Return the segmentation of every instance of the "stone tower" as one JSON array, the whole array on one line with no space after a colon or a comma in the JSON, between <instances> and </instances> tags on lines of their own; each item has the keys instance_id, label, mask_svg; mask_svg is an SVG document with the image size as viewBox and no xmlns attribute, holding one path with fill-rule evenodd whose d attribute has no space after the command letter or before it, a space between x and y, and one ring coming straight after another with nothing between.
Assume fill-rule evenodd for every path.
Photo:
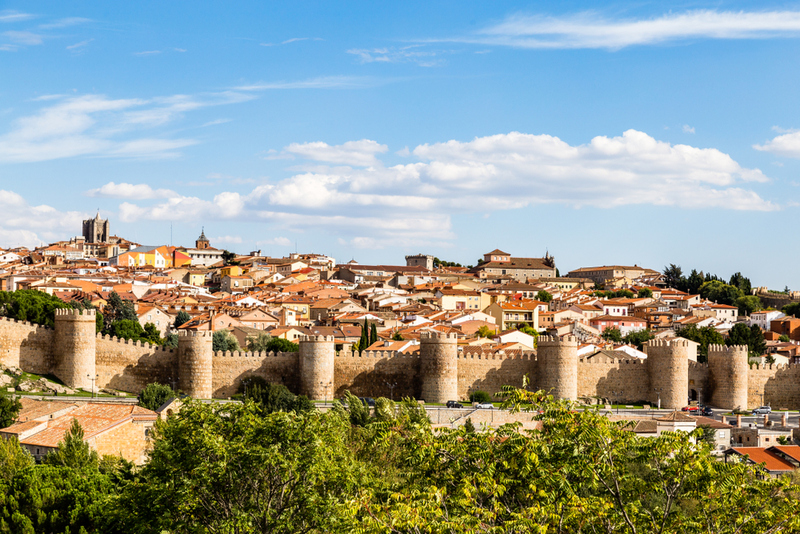
<instances>
[{"instance_id":1,"label":"stone tower","mask_svg":"<svg viewBox=\"0 0 800 534\"><path fill-rule=\"evenodd\" d=\"M695 354L697 344L685 339L661 340L655 339L650 341L646 344L647 362L647 368L651 386L651 400L655 405L660 397L662 408L677 409L686 405L688 401L688 364L690 354Z\"/></svg>"},{"instance_id":2,"label":"stone tower","mask_svg":"<svg viewBox=\"0 0 800 534\"><path fill-rule=\"evenodd\" d=\"M458 369L457 334L444 334L433 332L428 333L422 332L420 341L421 386L421 398L430 403L444 403L450 400L458 400Z\"/></svg>"},{"instance_id":3,"label":"stone tower","mask_svg":"<svg viewBox=\"0 0 800 534\"><path fill-rule=\"evenodd\" d=\"M179 388L190 397L202 399L211 399L213 394L212 371L212 343L213 331L204 331L179 330L178 343Z\"/></svg>"},{"instance_id":4,"label":"stone tower","mask_svg":"<svg viewBox=\"0 0 800 534\"><path fill-rule=\"evenodd\" d=\"M74 388L91 389L96 383L96 369L95 365L96 343L96 310L56 309L55 314L54 374L68 386Z\"/></svg>"},{"instance_id":5,"label":"stone tower","mask_svg":"<svg viewBox=\"0 0 800 534\"><path fill-rule=\"evenodd\" d=\"M204 233L204 227L201 231L201 234L196 241L196 249L208 249L210 246L210 242L206 237Z\"/></svg>"},{"instance_id":6,"label":"stone tower","mask_svg":"<svg viewBox=\"0 0 800 534\"><path fill-rule=\"evenodd\" d=\"M577 344L576 338L570 335L561 339L556 336L539 336L537 346L538 388L548 392L558 399L576 400L578 392L578 367Z\"/></svg>"},{"instance_id":7,"label":"stone tower","mask_svg":"<svg viewBox=\"0 0 800 534\"><path fill-rule=\"evenodd\" d=\"M747 346L739 346L709 345L708 360L712 390L711 404L728 410L739 409L744 410L748 408L748 375L749 367Z\"/></svg>"},{"instance_id":8,"label":"stone tower","mask_svg":"<svg viewBox=\"0 0 800 534\"><path fill-rule=\"evenodd\" d=\"M311 336L301 336L299 344L300 386L300 393L314 400L332 400L335 390L334 377L334 336Z\"/></svg>"},{"instance_id":9,"label":"stone tower","mask_svg":"<svg viewBox=\"0 0 800 534\"><path fill-rule=\"evenodd\" d=\"M108 219L104 220L100 219L99 212L94 219L84 220L82 226L82 235L84 236L86 243L103 243L108 242L110 233Z\"/></svg>"}]
</instances>

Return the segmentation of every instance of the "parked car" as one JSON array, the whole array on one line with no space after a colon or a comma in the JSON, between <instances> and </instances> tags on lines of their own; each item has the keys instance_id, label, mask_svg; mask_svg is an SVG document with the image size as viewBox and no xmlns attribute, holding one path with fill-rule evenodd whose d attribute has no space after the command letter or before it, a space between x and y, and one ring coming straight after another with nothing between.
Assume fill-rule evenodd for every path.
<instances>
[{"instance_id":1,"label":"parked car","mask_svg":"<svg viewBox=\"0 0 800 534\"><path fill-rule=\"evenodd\" d=\"M772 411L770 406L761 406L752 410L752 414L755 415L771 414L771 410Z\"/></svg>"},{"instance_id":2,"label":"parked car","mask_svg":"<svg viewBox=\"0 0 800 534\"><path fill-rule=\"evenodd\" d=\"M449 408L463 408L462 404L456 401L451 400L446 402L446 407Z\"/></svg>"},{"instance_id":3,"label":"parked car","mask_svg":"<svg viewBox=\"0 0 800 534\"><path fill-rule=\"evenodd\" d=\"M365 397L359 397L359 401L360 400L367 406L371 407L375 407L375 401L373 398Z\"/></svg>"},{"instance_id":4,"label":"parked car","mask_svg":"<svg viewBox=\"0 0 800 534\"><path fill-rule=\"evenodd\" d=\"M491 403L481 403L477 404L476 408L481 409L493 409L494 407L495 406Z\"/></svg>"},{"instance_id":5,"label":"parked car","mask_svg":"<svg viewBox=\"0 0 800 534\"><path fill-rule=\"evenodd\" d=\"M682 408L682 411L687 412L691 414L697 414L701 411L701 407L696 405L689 405L691 406L686 406Z\"/></svg>"},{"instance_id":6,"label":"parked car","mask_svg":"<svg viewBox=\"0 0 800 534\"><path fill-rule=\"evenodd\" d=\"M704 416L712 417L714 414L713 410L709 407L705 406L707 407L703 407L701 414Z\"/></svg>"}]
</instances>

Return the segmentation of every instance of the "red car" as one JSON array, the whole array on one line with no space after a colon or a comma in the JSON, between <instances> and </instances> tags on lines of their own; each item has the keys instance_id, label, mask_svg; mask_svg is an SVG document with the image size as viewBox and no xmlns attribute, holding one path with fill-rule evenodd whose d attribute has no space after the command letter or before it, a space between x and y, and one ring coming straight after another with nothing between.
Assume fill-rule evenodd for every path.
<instances>
[{"instance_id":1,"label":"red car","mask_svg":"<svg viewBox=\"0 0 800 534\"><path fill-rule=\"evenodd\" d=\"M700 413L703 409L699 406L686 406L682 408L682 411L688 412L693 414Z\"/></svg>"}]
</instances>

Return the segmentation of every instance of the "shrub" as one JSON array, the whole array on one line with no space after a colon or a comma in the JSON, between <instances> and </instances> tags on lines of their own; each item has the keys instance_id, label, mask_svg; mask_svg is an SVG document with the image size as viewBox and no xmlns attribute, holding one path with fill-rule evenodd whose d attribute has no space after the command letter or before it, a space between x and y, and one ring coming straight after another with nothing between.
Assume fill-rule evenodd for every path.
<instances>
[{"instance_id":1,"label":"shrub","mask_svg":"<svg viewBox=\"0 0 800 534\"><path fill-rule=\"evenodd\" d=\"M490 394L481 390L477 390L470 394L470 402L484 403L488 403L492 402L492 398Z\"/></svg>"}]
</instances>

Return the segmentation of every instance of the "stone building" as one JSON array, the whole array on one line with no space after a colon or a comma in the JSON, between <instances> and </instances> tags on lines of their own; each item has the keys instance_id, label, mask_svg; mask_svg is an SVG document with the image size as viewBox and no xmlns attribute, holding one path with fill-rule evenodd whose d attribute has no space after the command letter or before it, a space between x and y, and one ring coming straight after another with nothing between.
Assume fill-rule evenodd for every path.
<instances>
[{"instance_id":1,"label":"stone building","mask_svg":"<svg viewBox=\"0 0 800 534\"><path fill-rule=\"evenodd\" d=\"M82 234L86 243L106 243L109 241L110 231L109 221L100 219L99 211L95 218L93 219L84 220L82 224Z\"/></svg>"}]
</instances>

